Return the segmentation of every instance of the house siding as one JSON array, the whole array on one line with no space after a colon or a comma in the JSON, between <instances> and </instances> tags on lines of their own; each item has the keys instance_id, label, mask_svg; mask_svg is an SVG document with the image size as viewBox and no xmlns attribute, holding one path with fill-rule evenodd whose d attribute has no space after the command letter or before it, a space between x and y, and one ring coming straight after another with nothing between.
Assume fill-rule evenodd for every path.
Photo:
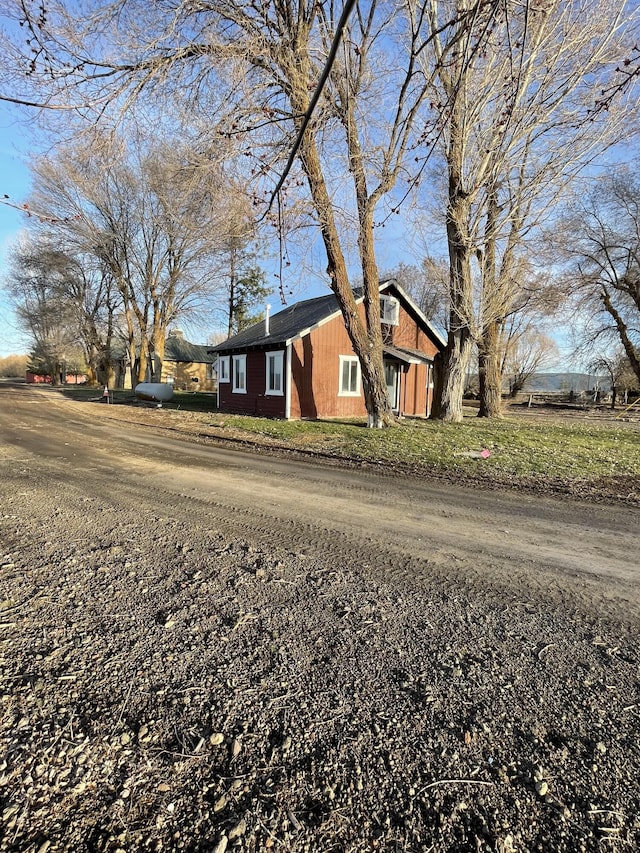
<instances>
[{"instance_id":1,"label":"house siding","mask_svg":"<svg viewBox=\"0 0 640 853\"><path fill-rule=\"evenodd\" d=\"M385 327L390 330L391 340L385 341L394 346L403 347L420 351L432 360L438 352L438 347L419 326L415 319L401 304L399 315L399 322L397 326Z\"/></svg>"},{"instance_id":2,"label":"house siding","mask_svg":"<svg viewBox=\"0 0 640 853\"><path fill-rule=\"evenodd\" d=\"M424 363L410 365L408 371L403 371L401 393L401 410L403 414L411 416L425 416L427 411L427 367Z\"/></svg>"},{"instance_id":3,"label":"house siding","mask_svg":"<svg viewBox=\"0 0 640 853\"><path fill-rule=\"evenodd\" d=\"M285 395L266 395L266 356L264 351L256 350L245 353L233 353L238 355L246 353L246 380L247 388L245 394L232 392L232 382L219 384L219 408L230 413L276 418L285 418ZM268 351L273 352L280 349L271 347ZM286 366L286 352L282 349L285 354L284 363Z\"/></svg>"},{"instance_id":4,"label":"house siding","mask_svg":"<svg viewBox=\"0 0 640 853\"><path fill-rule=\"evenodd\" d=\"M343 318L339 315L293 343L292 350L292 384L290 418L345 417L365 417L367 413L362 392L358 397L339 396L339 356L353 354L353 349L344 325ZM400 377L400 412L405 415L425 417L427 413L428 391L427 387L428 373L427 364L422 363L403 366ZM386 326L386 344L422 351L428 357L434 358L438 350L436 346L420 328L413 316L401 306L398 326Z\"/></svg>"},{"instance_id":5,"label":"house siding","mask_svg":"<svg viewBox=\"0 0 640 853\"><path fill-rule=\"evenodd\" d=\"M404 415L424 417L431 411L433 389L427 387L427 383L431 381L431 371L426 364L421 363L417 365L411 364L409 371L402 371L402 383L400 401L401 410ZM437 354L439 350L437 346L420 326L414 317L401 303L399 312L398 325L385 327L385 343L393 346L420 351L427 357L433 359ZM393 295L392 288L389 293Z\"/></svg>"},{"instance_id":6,"label":"house siding","mask_svg":"<svg viewBox=\"0 0 640 853\"><path fill-rule=\"evenodd\" d=\"M312 419L318 417L359 417L366 416L366 409L362 392L358 397L339 396L339 387L340 355L353 355L353 349L345 328L342 317L338 316L293 342L291 366L292 375L291 417Z\"/></svg>"},{"instance_id":7,"label":"house siding","mask_svg":"<svg viewBox=\"0 0 640 853\"><path fill-rule=\"evenodd\" d=\"M172 382L176 390L214 392L216 389L216 382L212 379L207 379L207 365L203 363L175 362L168 360L164 360L162 367L162 382Z\"/></svg>"}]
</instances>

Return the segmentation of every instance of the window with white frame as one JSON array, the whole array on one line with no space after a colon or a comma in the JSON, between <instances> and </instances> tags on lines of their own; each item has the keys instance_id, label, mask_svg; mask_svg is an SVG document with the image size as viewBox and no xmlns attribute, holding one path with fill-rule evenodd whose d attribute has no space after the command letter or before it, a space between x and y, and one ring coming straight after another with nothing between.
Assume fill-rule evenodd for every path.
<instances>
[{"instance_id":1,"label":"window with white frame","mask_svg":"<svg viewBox=\"0 0 640 853\"><path fill-rule=\"evenodd\" d=\"M339 356L340 367L339 384L339 396L359 396L360 392L360 365L357 356Z\"/></svg>"},{"instance_id":2,"label":"window with white frame","mask_svg":"<svg viewBox=\"0 0 640 853\"><path fill-rule=\"evenodd\" d=\"M217 363L217 374L219 383L226 383L230 382L230 356L219 356Z\"/></svg>"},{"instance_id":3,"label":"window with white frame","mask_svg":"<svg viewBox=\"0 0 640 853\"><path fill-rule=\"evenodd\" d=\"M380 296L380 306L381 322L387 325L398 325L399 321L399 301L393 297L385 295Z\"/></svg>"},{"instance_id":4,"label":"window with white frame","mask_svg":"<svg viewBox=\"0 0 640 853\"><path fill-rule=\"evenodd\" d=\"M281 350L277 352L266 352L266 395L283 395L284 381L283 372L284 360L283 358L284 354Z\"/></svg>"},{"instance_id":5,"label":"window with white frame","mask_svg":"<svg viewBox=\"0 0 640 853\"><path fill-rule=\"evenodd\" d=\"M232 393L247 393L246 361L246 355L234 355L232 358Z\"/></svg>"}]
</instances>

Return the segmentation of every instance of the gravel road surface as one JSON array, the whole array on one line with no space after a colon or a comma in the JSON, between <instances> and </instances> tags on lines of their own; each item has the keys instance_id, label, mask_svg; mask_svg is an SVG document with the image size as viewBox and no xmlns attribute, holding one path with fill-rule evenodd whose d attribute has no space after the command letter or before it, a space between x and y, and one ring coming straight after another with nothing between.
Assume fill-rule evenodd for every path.
<instances>
[{"instance_id":1,"label":"gravel road surface","mask_svg":"<svg viewBox=\"0 0 640 853\"><path fill-rule=\"evenodd\" d=\"M368 851L617 851L640 849L640 608L637 506L463 488L418 478L226 448L163 428L161 413L70 401L48 389L0 384L0 798L0 851L307 851L317 853Z\"/></svg>"}]
</instances>

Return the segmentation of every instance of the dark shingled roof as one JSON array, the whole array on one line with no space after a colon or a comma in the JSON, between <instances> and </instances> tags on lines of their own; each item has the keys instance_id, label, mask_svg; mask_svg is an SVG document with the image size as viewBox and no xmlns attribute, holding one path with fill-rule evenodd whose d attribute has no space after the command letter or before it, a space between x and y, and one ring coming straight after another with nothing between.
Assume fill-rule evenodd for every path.
<instances>
[{"instance_id":1,"label":"dark shingled roof","mask_svg":"<svg viewBox=\"0 0 640 853\"><path fill-rule=\"evenodd\" d=\"M333 294L302 301L288 307L270 317L269 328L269 336L265 335L265 321L260 321L221 343L208 349L209 353L224 353L284 344L300 335L324 320L339 312L338 302ZM434 342L441 347L445 346L446 340L442 335L427 319L407 294L391 279L380 282L380 292L386 292L390 285L401 296L405 304L412 306L413 312ZM425 360L424 354L411 350L397 350L393 356L403 361L410 357ZM356 301L362 300L362 288L353 288Z\"/></svg>"},{"instance_id":2,"label":"dark shingled roof","mask_svg":"<svg viewBox=\"0 0 640 853\"><path fill-rule=\"evenodd\" d=\"M184 339L181 333L170 332L165 343L165 361L185 363L215 363L217 357L211 354L211 346L194 344ZM111 343L110 355L112 359L123 360L127 358L127 348L124 341L116 338ZM136 348L136 353L139 354L139 344Z\"/></svg>"},{"instance_id":3,"label":"dark shingled roof","mask_svg":"<svg viewBox=\"0 0 640 853\"><path fill-rule=\"evenodd\" d=\"M211 348L205 345L199 345L191 343L184 339L183 335L172 333L166 339L164 361L183 363L214 363L217 359L211 352Z\"/></svg>"},{"instance_id":4,"label":"dark shingled roof","mask_svg":"<svg viewBox=\"0 0 640 853\"><path fill-rule=\"evenodd\" d=\"M269 335L265 336L265 324L264 320L245 329L217 346L209 348L209 352L216 353L243 348L256 347L284 343L302 332L334 314L339 310L335 295L331 294L325 296L302 301L288 307L270 317L269 326Z\"/></svg>"}]
</instances>

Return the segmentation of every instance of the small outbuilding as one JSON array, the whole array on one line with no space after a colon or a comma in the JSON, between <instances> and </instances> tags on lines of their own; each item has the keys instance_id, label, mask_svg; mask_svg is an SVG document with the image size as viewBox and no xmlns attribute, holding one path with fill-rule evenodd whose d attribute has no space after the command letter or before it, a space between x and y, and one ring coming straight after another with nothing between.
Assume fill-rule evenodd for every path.
<instances>
[{"instance_id":1,"label":"small outbuilding","mask_svg":"<svg viewBox=\"0 0 640 853\"><path fill-rule=\"evenodd\" d=\"M217 356L218 399L219 411L287 419L310 419L366 416L359 361L352 348L336 298L332 294L296 303L248 328L208 351ZM447 343L405 291L393 279L380 283L380 294L383 341L383 357L389 397L393 411L399 416L429 416L433 390L433 360ZM364 317L363 299L361 295L356 301Z\"/></svg>"},{"instance_id":2,"label":"small outbuilding","mask_svg":"<svg viewBox=\"0 0 640 853\"><path fill-rule=\"evenodd\" d=\"M181 330L175 329L170 331L166 339L164 358L162 363L161 382L173 384L177 390L185 390L214 392L217 386L215 371L216 356L211 353L211 348L205 345L194 344L186 340Z\"/></svg>"}]
</instances>

